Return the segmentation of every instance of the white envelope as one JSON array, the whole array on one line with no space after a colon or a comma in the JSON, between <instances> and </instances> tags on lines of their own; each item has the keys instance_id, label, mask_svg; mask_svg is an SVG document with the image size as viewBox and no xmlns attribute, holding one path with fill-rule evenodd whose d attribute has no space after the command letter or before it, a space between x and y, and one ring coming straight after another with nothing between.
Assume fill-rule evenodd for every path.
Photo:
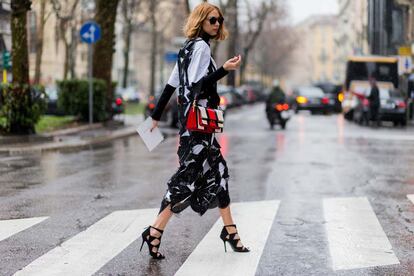
<instances>
[{"instance_id":1,"label":"white envelope","mask_svg":"<svg viewBox=\"0 0 414 276\"><path fill-rule=\"evenodd\" d=\"M150 130L152 126L152 119L153 118L149 117L147 119L138 126L136 130L142 139L144 143L150 152L161 143L164 139L164 137L160 131L158 127L157 127L151 132Z\"/></svg>"}]
</instances>

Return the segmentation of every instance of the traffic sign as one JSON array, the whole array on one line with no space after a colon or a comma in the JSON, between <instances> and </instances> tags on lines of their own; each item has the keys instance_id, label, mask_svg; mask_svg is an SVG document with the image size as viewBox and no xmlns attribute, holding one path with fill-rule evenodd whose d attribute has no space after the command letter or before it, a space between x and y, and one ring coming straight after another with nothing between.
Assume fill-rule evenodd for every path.
<instances>
[{"instance_id":1,"label":"traffic sign","mask_svg":"<svg viewBox=\"0 0 414 276\"><path fill-rule=\"evenodd\" d=\"M413 64L412 57L410 56L399 56L399 73L400 75L405 74L410 74L412 71Z\"/></svg>"},{"instance_id":2,"label":"traffic sign","mask_svg":"<svg viewBox=\"0 0 414 276\"><path fill-rule=\"evenodd\" d=\"M169 52L166 52L164 56L165 61L168 63L175 63L177 61L178 55L176 52L172 52L173 51Z\"/></svg>"},{"instance_id":3,"label":"traffic sign","mask_svg":"<svg viewBox=\"0 0 414 276\"><path fill-rule=\"evenodd\" d=\"M10 52L6 51L4 51L2 55L2 63L3 69L10 69L11 65L10 67Z\"/></svg>"},{"instance_id":4,"label":"traffic sign","mask_svg":"<svg viewBox=\"0 0 414 276\"><path fill-rule=\"evenodd\" d=\"M84 23L81 28L80 31L80 36L82 41L86 43L91 44L96 43L101 37L101 29L99 25L93 21L89 21L85 23Z\"/></svg>"}]
</instances>

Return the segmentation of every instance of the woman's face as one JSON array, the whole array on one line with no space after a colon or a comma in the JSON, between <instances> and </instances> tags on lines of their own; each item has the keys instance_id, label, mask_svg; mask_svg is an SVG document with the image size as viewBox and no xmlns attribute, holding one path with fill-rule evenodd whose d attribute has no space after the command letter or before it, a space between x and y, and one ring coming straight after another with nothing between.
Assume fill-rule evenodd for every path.
<instances>
[{"instance_id":1,"label":"woman's face","mask_svg":"<svg viewBox=\"0 0 414 276\"><path fill-rule=\"evenodd\" d=\"M207 17L204 21L202 26L203 30L211 36L213 37L217 35L220 25L219 21L217 20L220 16L219 12L217 10L213 10L213 11L209 13ZM217 21L213 24L211 24L211 20L209 19L213 18L217 19L215 21ZM214 21L214 19L212 20Z\"/></svg>"}]
</instances>

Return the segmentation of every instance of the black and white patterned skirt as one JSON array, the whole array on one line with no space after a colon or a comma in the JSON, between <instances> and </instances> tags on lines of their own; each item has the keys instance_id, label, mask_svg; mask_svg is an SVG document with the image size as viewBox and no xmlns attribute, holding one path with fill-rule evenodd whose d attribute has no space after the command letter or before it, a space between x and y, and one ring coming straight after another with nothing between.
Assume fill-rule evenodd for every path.
<instances>
[{"instance_id":1,"label":"black and white patterned skirt","mask_svg":"<svg viewBox=\"0 0 414 276\"><path fill-rule=\"evenodd\" d=\"M179 148L177 153L179 157L179 167L176 173L170 179L167 184L168 188L166 193L162 201L160 212L162 212L169 204L171 209L175 213L179 213L189 206L196 212L202 215L210 208L216 208L214 207L224 208L228 206L230 202L228 187L228 181L229 177L227 165L221 153L219 144L213 134L208 134L191 132L189 136L185 136L181 135Z\"/></svg>"}]
</instances>

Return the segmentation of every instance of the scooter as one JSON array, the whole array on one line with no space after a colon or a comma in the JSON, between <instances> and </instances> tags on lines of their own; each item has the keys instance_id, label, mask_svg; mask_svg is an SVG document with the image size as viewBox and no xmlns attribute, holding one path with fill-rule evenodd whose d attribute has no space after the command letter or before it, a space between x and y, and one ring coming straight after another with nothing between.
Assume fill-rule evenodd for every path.
<instances>
[{"instance_id":1,"label":"scooter","mask_svg":"<svg viewBox=\"0 0 414 276\"><path fill-rule=\"evenodd\" d=\"M291 115L290 108L288 104L286 103L278 103L271 106L270 106L266 109L267 117L268 120L270 125L270 129L274 129L274 125L276 124L280 124L281 128L284 129L286 128L286 124L289 119L290 119Z\"/></svg>"}]
</instances>

